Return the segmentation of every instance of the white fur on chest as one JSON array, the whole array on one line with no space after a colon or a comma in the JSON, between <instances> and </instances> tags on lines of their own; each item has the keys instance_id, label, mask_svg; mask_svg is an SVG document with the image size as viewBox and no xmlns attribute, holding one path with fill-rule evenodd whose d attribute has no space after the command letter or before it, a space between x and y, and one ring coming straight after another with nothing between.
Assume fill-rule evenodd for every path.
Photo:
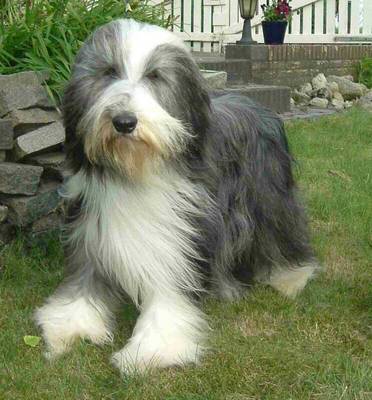
<instances>
[{"instance_id":1,"label":"white fur on chest","mask_svg":"<svg viewBox=\"0 0 372 400\"><path fill-rule=\"evenodd\" d=\"M66 184L66 196L71 199L83 198L81 216L75 223L69 240L80 249L83 245L91 262L120 284L136 303L145 296L150 295L154 288L163 292L183 289L192 290L198 289L197 278L192 263L198 256L194 248L194 241L197 233L189 221L191 216L198 212L195 206L198 197L195 188L188 182L176 176L154 177L145 183L124 185L109 179L92 176L88 178L82 173L78 173Z\"/></svg>"}]
</instances>

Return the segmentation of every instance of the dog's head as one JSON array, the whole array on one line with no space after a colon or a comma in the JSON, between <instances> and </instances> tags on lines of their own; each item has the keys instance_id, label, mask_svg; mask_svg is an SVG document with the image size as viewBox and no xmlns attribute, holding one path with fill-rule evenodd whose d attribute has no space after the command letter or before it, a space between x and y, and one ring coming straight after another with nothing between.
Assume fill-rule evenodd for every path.
<instances>
[{"instance_id":1,"label":"dog's head","mask_svg":"<svg viewBox=\"0 0 372 400\"><path fill-rule=\"evenodd\" d=\"M134 179L156 168L167 160L174 158L186 150L188 145L193 138L204 131L208 125L209 99L202 76L184 44L172 33L159 27L140 23L130 20L117 20L101 27L88 39L81 49L76 59L71 79L66 89L63 101L63 107L68 149L75 169L80 168L82 164L112 170Z\"/></svg>"}]
</instances>

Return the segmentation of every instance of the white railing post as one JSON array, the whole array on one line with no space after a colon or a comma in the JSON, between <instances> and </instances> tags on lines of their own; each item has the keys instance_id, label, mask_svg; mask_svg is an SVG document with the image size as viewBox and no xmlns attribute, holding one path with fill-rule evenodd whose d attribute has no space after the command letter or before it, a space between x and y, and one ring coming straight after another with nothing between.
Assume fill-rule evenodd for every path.
<instances>
[{"instance_id":1,"label":"white railing post","mask_svg":"<svg viewBox=\"0 0 372 400\"><path fill-rule=\"evenodd\" d=\"M348 33L348 0L339 0L339 17L338 30L338 34L343 35L349 34Z\"/></svg>"},{"instance_id":2,"label":"white railing post","mask_svg":"<svg viewBox=\"0 0 372 400\"><path fill-rule=\"evenodd\" d=\"M181 20L183 17L183 10L181 6L181 0L172 0L173 4L173 17L176 18L175 22L173 26L173 31L176 32L180 32L181 30Z\"/></svg>"},{"instance_id":3,"label":"white railing post","mask_svg":"<svg viewBox=\"0 0 372 400\"><path fill-rule=\"evenodd\" d=\"M292 18L291 27L291 35L300 35L300 23L301 21L300 14L297 14L296 10L293 14Z\"/></svg>"},{"instance_id":4,"label":"white railing post","mask_svg":"<svg viewBox=\"0 0 372 400\"><path fill-rule=\"evenodd\" d=\"M363 34L369 37L372 33L372 1L368 0L364 0L363 20Z\"/></svg>"},{"instance_id":5,"label":"white railing post","mask_svg":"<svg viewBox=\"0 0 372 400\"><path fill-rule=\"evenodd\" d=\"M311 31L312 27L312 6L310 5L306 5L308 6L303 7L303 30L302 34L305 36L306 35L310 36L312 33Z\"/></svg>"},{"instance_id":6,"label":"white railing post","mask_svg":"<svg viewBox=\"0 0 372 400\"><path fill-rule=\"evenodd\" d=\"M194 8L192 13L193 15L193 32L198 33L202 32L201 31L201 27L202 9L202 0L194 0ZM193 50L196 51L200 51L201 49L201 42L199 41L194 41L193 46Z\"/></svg>"},{"instance_id":7,"label":"white railing post","mask_svg":"<svg viewBox=\"0 0 372 400\"><path fill-rule=\"evenodd\" d=\"M183 6L184 24L184 32L191 33L191 27L192 23L191 16L191 2L190 0L188 1L183 1Z\"/></svg>"},{"instance_id":8,"label":"white railing post","mask_svg":"<svg viewBox=\"0 0 372 400\"><path fill-rule=\"evenodd\" d=\"M314 34L317 35L323 35L324 33L324 17L323 19L324 11L324 5L323 0L319 1L318 0L315 4L314 26Z\"/></svg>"},{"instance_id":9,"label":"white railing post","mask_svg":"<svg viewBox=\"0 0 372 400\"><path fill-rule=\"evenodd\" d=\"M239 19L239 14L240 16L239 10L239 6L237 1L230 0L229 7L229 26L238 23Z\"/></svg>"},{"instance_id":10,"label":"white railing post","mask_svg":"<svg viewBox=\"0 0 372 400\"><path fill-rule=\"evenodd\" d=\"M327 15L326 24L326 33L329 35L335 35L335 31L336 11L336 0L327 0L326 5L326 11Z\"/></svg>"},{"instance_id":11,"label":"white railing post","mask_svg":"<svg viewBox=\"0 0 372 400\"><path fill-rule=\"evenodd\" d=\"M352 0L351 3L351 11L350 30L350 34L356 35L360 35L360 9L361 3L360 5L360 0Z\"/></svg>"},{"instance_id":12,"label":"white railing post","mask_svg":"<svg viewBox=\"0 0 372 400\"><path fill-rule=\"evenodd\" d=\"M207 5L205 1L204 2L204 7L203 32L213 33L212 20L212 6ZM204 42L203 45L203 51L207 52L211 52L211 48L212 48L211 42Z\"/></svg>"}]
</instances>

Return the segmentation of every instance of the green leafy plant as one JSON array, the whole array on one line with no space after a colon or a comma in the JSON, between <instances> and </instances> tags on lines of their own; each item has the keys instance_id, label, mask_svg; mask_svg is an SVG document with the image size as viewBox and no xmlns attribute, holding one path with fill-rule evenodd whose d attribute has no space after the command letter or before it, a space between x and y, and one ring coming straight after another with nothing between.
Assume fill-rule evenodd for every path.
<instances>
[{"instance_id":1,"label":"green leafy plant","mask_svg":"<svg viewBox=\"0 0 372 400\"><path fill-rule=\"evenodd\" d=\"M358 81L361 83L365 84L368 88L372 88L372 58L364 58L359 62L358 69Z\"/></svg>"},{"instance_id":2,"label":"green leafy plant","mask_svg":"<svg viewBox=\"0 0 372 400\"><path fill-rule=\"evenodd\" d=\"M123 17L132 18L145 22L167 27L171 24L171 19L165 15L165 1L155 6L147 0L9 0L0 0L0 74L10 74L27 70L46 71L49 75L47 90L57 105L60 100L62 90L70 74L70 67L76 54L82 43L95 28L117 18Z\"/></svg>"}]
</instances>

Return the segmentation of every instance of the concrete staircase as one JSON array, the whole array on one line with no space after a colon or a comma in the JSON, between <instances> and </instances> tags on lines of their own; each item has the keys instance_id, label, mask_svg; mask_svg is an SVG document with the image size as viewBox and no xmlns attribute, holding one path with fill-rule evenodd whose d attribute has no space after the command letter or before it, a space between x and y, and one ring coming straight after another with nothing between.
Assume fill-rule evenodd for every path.
<instances>
[{"instance_id":1,"label":"concrete staircase","mask_svg":"<svg viewBox=\"0 0 372 400\"><path fill-rule=\"evenodd\" d=\"M194 52L193 55L200 68L211 74L211 71L226 71L227 74L226 91L238 93L249 97L266 107L278 113L284 113L290 111L290 88L285 86L278 86L257 84L252 82L250 78L251 62L249 59L239 58L234 53L228 52L226 57L223 55L211 53L200 53ZM221 79L218 81L221 86ZM208 74L205 74L208 80ZM220 85L217 89L221 89Z\"/></svg>"}]
</instances>

